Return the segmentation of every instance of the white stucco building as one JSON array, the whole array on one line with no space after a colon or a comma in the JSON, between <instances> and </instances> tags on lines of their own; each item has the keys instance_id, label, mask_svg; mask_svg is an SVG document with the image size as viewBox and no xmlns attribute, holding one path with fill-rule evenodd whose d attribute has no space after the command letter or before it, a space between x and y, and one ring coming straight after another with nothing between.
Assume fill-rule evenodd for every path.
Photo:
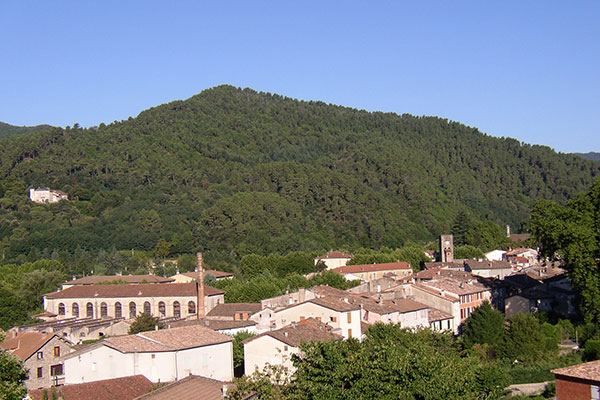
<instances>
[{"instance_id":1,"label":"white stucco building","mask_svg":"<svg viewBox=\"0 0 600 400\"><path fill-rule=\"evenodd\" d=\"M152 382L167 382L179 380L191 374L198 375L222 381L231 381L233 377L233 359L232 338L202 326L193 326L138 333L139 334L108 338L70 354L65 357L65 384L74 384L142 374Z\"/></svg>"},{"instance_id":2,"label":"white stucco building","mask_svg":"<svg viewBox=\"0 0 600 400\"><path fill-rule=\"evenodd\" d=\"M37 203L53 203L58 202L62 200L68 200L68 195L63 192L58 190L54 190L44 187L39 187L36 189L30 187L29 194L30 200Z\"/></svg>"},{"instance_id":3,"label":"white stucco building","mask_svg":"<svg viewBox=\"0 0 600 400\"><path fill-rule=\"evenodd\" d=\"M309 343L315 341L338 340L342 337L332 333L327 330L324 324L293 324L277 330L270 331L244 341L244 350L245 374L249 375L257 370L261 372L268 365L279 365L285 367L290 374L295 371L291 359L291 355L299 353L300 344L304 342Z\"/></svg>"},{"instance_id":4,"label":"white stucco building","mask_svg":"<svg viewBox=\"0 0 600 400\"><path fill-rule=\"evenodd\" d=\"M270 318L269 323L271 329L276 329L311 318L328 325L332 328L332 332L340 335L347 339L352 338L361 339L360 310L360 306L331 298L324 297L311 299L297 304L293 304L284 308L271 312L269 311ZM260 312L249 318L259 323L264 316Z\"/></svg>"}]
</instances>

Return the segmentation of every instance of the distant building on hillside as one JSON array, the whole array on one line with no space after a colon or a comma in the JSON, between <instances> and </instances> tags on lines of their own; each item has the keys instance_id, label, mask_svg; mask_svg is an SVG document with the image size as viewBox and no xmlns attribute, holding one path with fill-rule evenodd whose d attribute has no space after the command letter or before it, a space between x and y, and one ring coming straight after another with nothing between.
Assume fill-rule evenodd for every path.
<instances>
[{"instance_id":1,"label":"distant building on hillside","mask_svg":"<svg viewBox=\"0 0 600 400\"><path fill-rule=\"evenodd\" d=\"M347 265L347 262L351 260L354 256L338 251L332 251L329 253L321 256L314 259L314 263L316 266L319 262L323 262L326 266L329 271L329 269L338 268Z\"/></svg>"},{"instance_id":2,"label":"distant building on hillside","mask_svg":"<svg viewBox=\"0 0 600 400\"><path fill-rule=\"evenodd\" d=\"M67 193L58 190L54 190L44 187L39 187L36 189L30 187L29 194L30 200L37 203L54 203L58 202L62 200L68 200L68 196Z\"/></svg>"}]
</instances>

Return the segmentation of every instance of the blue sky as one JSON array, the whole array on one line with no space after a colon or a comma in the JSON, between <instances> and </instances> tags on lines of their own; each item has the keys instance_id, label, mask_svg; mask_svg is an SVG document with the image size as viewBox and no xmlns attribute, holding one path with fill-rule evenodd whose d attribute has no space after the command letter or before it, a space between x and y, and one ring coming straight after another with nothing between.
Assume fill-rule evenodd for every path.
<instances>
[{"instance_id":1,"label":"blue sky","mask_svg":"<svg viewBox=\"0 0 600 400\"><path fill-rule=\"evenodd\" d=\"M208 4L198 1L49 1L3 0L0 4L0 121L16 125L50 124L91 126L137 116L140 111L172 100L183 99L222 83L308 100L317 100L373 111L434 115L474 126L489 135L513 137L528 143L543 144L563 152L600 151L600 1L438 1L345 1L219 1Z\"/></svg>"}]
</instances>

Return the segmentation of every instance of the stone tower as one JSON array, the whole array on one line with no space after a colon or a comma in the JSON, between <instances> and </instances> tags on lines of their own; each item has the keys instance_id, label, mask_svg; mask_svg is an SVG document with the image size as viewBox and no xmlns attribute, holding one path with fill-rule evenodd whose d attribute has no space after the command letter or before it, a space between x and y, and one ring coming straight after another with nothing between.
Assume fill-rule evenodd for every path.
<instances>
[{"instance_id":1,"label":"stone tower","mask_svg":"<svg viewBox=\"0 0 600 400\"><path fill-rule=\"evenodd\" d=\"M445 234L440 236L440 262L454 262L454 258L453 235L449 234Z\"/></svg>"}]
</instances>

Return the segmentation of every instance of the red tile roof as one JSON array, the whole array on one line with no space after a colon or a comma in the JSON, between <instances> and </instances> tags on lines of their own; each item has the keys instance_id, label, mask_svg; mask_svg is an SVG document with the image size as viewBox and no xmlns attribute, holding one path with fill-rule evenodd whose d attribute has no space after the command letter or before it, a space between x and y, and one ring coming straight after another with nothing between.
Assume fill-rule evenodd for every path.
<instances>
[{"instance_id":1,"label":"red tile roof","mask_svg":"<svg viewBox=\"0 0 600 400\"><path fill-rule=\"evenodd\" d=\"M152 382L142 375L131 376L104 380L79 384L60 386L54 388L59 398L66 400L102 400L106 399L133 400L139 396L150 392L153 386ZM29 395L35 400L42 400L44 397L44 389L30 390ZM52 398L52 389L48 388L47 391L48 398Z\"/></svg>"},{"instance_id":2,"label":"red tile roof","mask_svg":"<svg viewBox=\"0 0 600 400\"><path fill-rule=\"evenodd\" d=\"M74 298L109 298L132 297L153 297L196 296L196 283L172 283L170 284L150 284L106 285L82 285L74 286L60 291L47 294L46 298L51 299ZM224 294L224 291L208 286L204 286L204 291L206 296L210 296Z\"/></svg>"},{"instance_id":3,"label":"red tile roof","mask_svg":"<svg viewBox=\"0 0 600 400\"><path fill-rule=\"evenodd\" d=\"M0 344L0 348L8 351L20 359L24 361L26 360L34 354L56 335L53 333L45 334L34 332L27 332L16 335L16 337L8 338Z\"/></svg>"},{"instance_id":4,"label":"red tile roof","mask_svg":"<svg viewBox=\"0 0 600 400\"><path fill-rule=\"evenodd\" d=\"M429 322L441 321L442 320L453 319L453 316L440 310L433 308L429 308L428 317Z\"/></svg>"},{"instance_id":5,"label":"red tile roof","mask_svg":"<svg viewBox=\"0 0 600 400\"><path fill-rule=\"evenodd\" d=\"M303 342L310 343L308 342L318 341L337 340L342 338L339 335L329 332L324 325L316 327L312 324L293 324L280 329L266 332L254 337L244 340L243 343L245 344L264 336L270 336L290 346L297 347Z\"/></svg>"},{"instance_id":6,"label":"red tile roof","mask_svg":"<svg viewBox=\"0 0 600 400\"><path fill-rule=\"evenodd\" d=\"M216 277L217 278L224 278L231 277L235 276L231 273L213 270L205 270L204 272L205 274L209 273ZM197 279L199 273L195 271L193 272L187 272L180 274L190 278Z\"/></svg>"},{"instance_id":7,"label":"red tile roof","mask_svg":"<svg viewBox=\"0 0 600 400\"><path fill-rule=\"evenodd\" d=\"M121 281L129 283L169 283L174 281L174 279L157 276L148 274L149 275L136 275L110 276L92 275L63 283L66 285L88 285L97 284L103 282L110 282Z\"/></svg>"},{"instance_id":8,"label":"red tile roof","mask_svg":"<svg viewBox=\"0 0 600 400\"><path fill-rule=\"evenodd\" d=\"M598 382L600 383L600 360L596 360L598 361L594 361L576 365L552 370L550 371L557 376L583 379Z\"/></svg>"},{"instance_id":9,"label":"red tile roof","mask_svg":"<svg viewBox=\"0 0 600 400\"><path fill-rule=\"evenodd\" d=\"M254 321L250 320L236 320L238 321L230 320L216 320L201 319L197 320L183 320L167 323L168 327L172 328L188 326L200 325L213 330L217 331L241 328L250 328L258 324Z\"/></svg>"},{"instance_id":10,"label":"red tile roof","mask_svg":"<svg viewBox=\"0 0 600 400\"><path fill-rule=\"evenodd\" d=\"M237 313L248 313L253 314L261 310L262 308L260 303L221 303L214 307L207 315L209 317L229 317L233 318Z\"/></svg>"},{"instance_id":11,"label":"red tile roof","mask_svg":"<svg viewBox=\"0 0 600 400\"><path fill-rule=\"evenodd\" d=\"M412 271L412 268L409 263L405 262L396 262L392 263L371 264L357 265L349 265L336 268L332 269L334 271L343 274L353 273L372 272L380 271L397 270L406 270L408 269Z\"/></svg>"},{"instance_id":12,"label":"red tile roof","mask_svg":"<svg viewBox=\"0 0 600 400\"><path fill-rule=\"evenodd\" d=\"M349 254L338 251L333 251L317 258L318 260L329 259L336 259L340 258L345 259L350 259L354 256Z\"/></svg>"},{"instance_id":13,"label":"red tile roof","mask_svg":"<svg viewBox=\"0 0 600 400\"><path fill-rule=\"evenodd\" d=\"M464 263L472 270L482 270L505 269L511 269L511 266L509 262L503 260L501 261L497 261L481 260L483 261L475 260L468 260Z\"/></svg>"},{"instance_id":14,"label":"red tile roof","mask_svg":"<svg viewBox=\"0 0 600 400\"><path fill-rule=\"evenodd\" d=\"M200 376L191 375L174 383L172 383L161 387L149 393L136 398L135 400L163 400L186 399L217 400L224 399L222 390L224 382Z\"/></svg>"}]
</instances>

